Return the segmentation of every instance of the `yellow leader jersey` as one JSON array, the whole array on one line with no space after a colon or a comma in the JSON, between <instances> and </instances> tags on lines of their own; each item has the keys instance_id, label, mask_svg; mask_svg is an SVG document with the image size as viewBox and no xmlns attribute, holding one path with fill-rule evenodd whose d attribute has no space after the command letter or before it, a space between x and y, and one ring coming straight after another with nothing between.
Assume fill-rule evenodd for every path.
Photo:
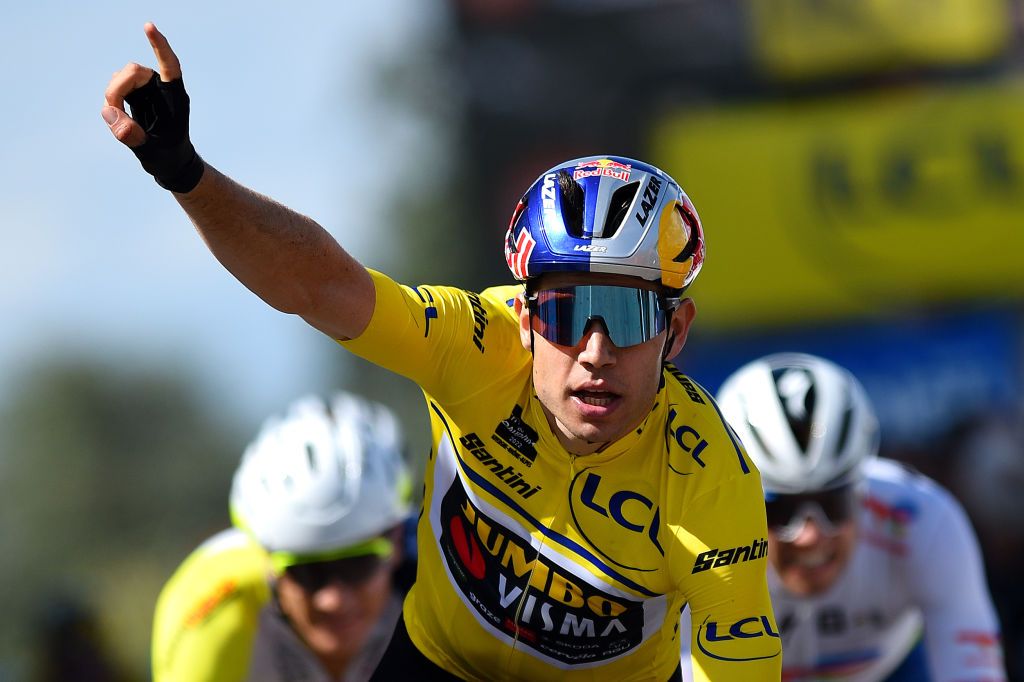
<instances>
[{"instance_id":1,"label":"yellow leader jersey","mask_svg":"<svg viewBox=\"0 0 1024 682\"><path fill-rule=\"evenodd\" d=\"M495 287L478 294L451 287L406 287L372 270L377 299L371 323L359 338L341 343L357 354L415 381L424 391L432 424L433 446L426 469L423 507L418 525L419 562L416 582L404 603L403 615L412 641L433 663L470 680L667 680L679 665L679 616L687 602L692 612L693 669L697 680L779 680L781 672L781 646L766 583L767 530L759 475L706 390L666 364L653 411L634 432L593 455L573 456L562 447L548 425L532 383L530 352L523 348L512 300L522 287Z\"/></svg>"}]
</instances>

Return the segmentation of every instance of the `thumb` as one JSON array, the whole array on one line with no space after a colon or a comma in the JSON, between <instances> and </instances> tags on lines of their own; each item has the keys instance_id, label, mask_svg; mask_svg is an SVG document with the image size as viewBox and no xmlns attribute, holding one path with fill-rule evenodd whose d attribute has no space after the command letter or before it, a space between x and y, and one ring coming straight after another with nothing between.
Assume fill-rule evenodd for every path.
<instances>
[{"instance_id":1,"label":"thumb","mask_svg":"<svg viewBox=\"0 0 1024 682\"><path fill-rule=\"evenodd\" d=\"M137 147L146 141L146 135L141 126L123 111L113 106L107 105L101 111L101 116L107 124L115 138L129 147Z\"/></svg>"}]
</instances>

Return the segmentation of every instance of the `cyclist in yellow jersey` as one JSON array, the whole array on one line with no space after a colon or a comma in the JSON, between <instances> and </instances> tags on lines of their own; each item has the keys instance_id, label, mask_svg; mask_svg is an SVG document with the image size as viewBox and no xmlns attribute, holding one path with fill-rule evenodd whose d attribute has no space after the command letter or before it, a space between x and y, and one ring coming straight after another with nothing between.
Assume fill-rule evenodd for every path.
<instances>
[{"instance_id":1,"label":"cyclist in yellow jersey","mask_svg":"<svg viewBox=\"0 0 1024 682\"><path fill-rule=\"evenodd\" d=\"M409 479L402 455L401 433L394 415L382 406L339 391L328 400L310 396L294 402L283 417L271 417L245 452L234 477L230 499L233 528L214 535L191 554L164 587L157 602L153 630L152 669L155 682L319 682L368 680L385 649L401 610L401 591L395 574L403 561L403 524L409 517Z\"/></svg>"},{"instance_id":2,"label":"cyclist in yellow jersey","mask_svg":"<svg viewBox=\"0 0 1024 682\"><path fill-rule=\"evenodd\" d=\"M160 72L132 63L111 78L102 114L116 139L128 145L161 186L172 191L216 257L251 290L277 309L298 315L351 350L420 384L426 397L434 437L418 530L419 568L396 631L374 679L563 680L680 680L678 616L687 603L693 618L693 667L696 680L778 680L782 650L766 584L767 529L759 475L706 391L665 362L681 351L696 308L683 293L701 269L705 253L703 230L692 203L675 181L654 166L621 157L591 156L561 164L540 176L516 208L505 239L505 257L519 285L493 288L480 294L442 286L406 287L360 265L318 223L237 184L200 159L188 137L187 102L178 59L154 25L146 24Z\"/></svg>"}]
</instances>

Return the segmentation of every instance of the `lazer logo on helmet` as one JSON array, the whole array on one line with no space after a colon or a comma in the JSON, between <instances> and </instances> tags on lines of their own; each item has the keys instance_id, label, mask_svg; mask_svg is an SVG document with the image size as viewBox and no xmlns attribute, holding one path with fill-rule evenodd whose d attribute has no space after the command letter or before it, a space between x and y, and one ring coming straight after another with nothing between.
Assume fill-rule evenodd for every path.
<instances>
[{"instance_id":1,"label":"lazer logo on helmet","mask_svg":"<svg viewBox=\"0 0 1024 682\"><path fill-rule=\"evenodd\" d=\"M462 595L464 603L475 612L480 620L507 637L517 638L520 646L528 647L545 656L567 664L591 663L611 659L637 647L643 639L644 603L610 594L588 583L538 552L529 542L485 515L469 498L457 476L441 502L440 515L442 526L440 548L455 587Z\"/></svg>"},{"instance_id":2,"label":"lazer logo on helmet","mask_svg":"<svg viewBox=\"0 0 1024 682\"><path fill-rule=\"evenodd\" d=\"M545 224L553 224L557 221L556 210L556 181L557 175L553 173L548 173L544 178L541 191L543 218Z\"/></svg>"},{"instance_id":3,"label":"lazer logo on helmet","mask_svg":"<svg viewBox=\"0 0 1024 682\"><path fill-rule=\"evenodd\" d=\"M763 538L754 540L748 545L720 550L716 548L710 549L697 555L691 574L695 574L712 569L763 558L767 555L768 541Z\"/></svg>"},{"instance_id":4,"label":"lazer logo on helmet","mask_svg":"<svg viewBox=\"0 0 1024 682\"><path fill-rule=\"evenodd\" d=\"M724 622L707 618L699 627L697 634L697 646L706 655L717 660L730 661L748 661L772 658L781 654L781 638L769 615L756 615L729 622Z\"/></svg>"},{"instance_id":5,"label":"lazer logo on helmet","mask_svg":"<svg viewBox=\"0 0 1024 682\"><path fill-rule=\"evenodd\" d=\"M607 247L603 246L587 244L588 245L582 245L578 244L574 246L574 251L578 251L596 253L603 253L607 251Z\"/></svg>"},{"instance_id":6,"label":"lazer logo on helmet","mask_svg":"<svg viewBox=\"0 0 1024 682\"><path fill-rule=\"evenodd\" d=\"M645 228L648 221L652 210L656 204L662 185L662 181L657 177L652 175L644 191L641 201L641 210L634 215Z\"/></svg>"}]
</instances>

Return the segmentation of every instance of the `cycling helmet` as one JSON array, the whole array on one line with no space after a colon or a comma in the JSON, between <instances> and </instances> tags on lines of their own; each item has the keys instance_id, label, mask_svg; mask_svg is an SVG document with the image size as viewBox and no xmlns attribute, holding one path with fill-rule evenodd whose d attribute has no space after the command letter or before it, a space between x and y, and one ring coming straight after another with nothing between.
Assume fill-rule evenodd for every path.
<instances>
[{"instance_id":1,"label":"cycling helmet","mask_svg":"<svg viewBox=\"0 0 1024 682\"><path fill-rule=\"evenodd\" d=\"M696 210L677 182L656 167L625 157L592 156L568 161L545 172L534 182L516 207L506 234L505 253L509 268L516 280L525 281L548 272L595 272L621 274L656 282L678 296L696 278L706 254L703 232Z\"/></svg>"},{"instance_id":2,"label":"cycling helmet","mask_svg":"<svg viewBox=\"0 0 1024 682\"><path fill-rule=\"evenodd\" d=\"M747 364L728 377L719 390L717 398L724 417L738 434L751 458L760 471L765 492L777 494L811 493L862 481L862 463L878 454L879 432L876 415L861 384L846 370L823 358L804 354L777 354L767 356Z\"/></svg>"},{"instance_id":3,"label":"cycling helmet","mask_svg":"<svg viewBox=\"0 0 1024 682\"><path fill-rule=\"evenodd\" d=\"M293 403L283 417L269 418L246 450L234 476L230 498L232 521L271 553L275 568L282 569L294 563L344 557L353 546L370 544L382 534L403 521L409 513L410 480L402 455L402 437L397 419L386 407L340 391L325 401L318 397L305 397Z\"/></svg>"}]
</instances>

